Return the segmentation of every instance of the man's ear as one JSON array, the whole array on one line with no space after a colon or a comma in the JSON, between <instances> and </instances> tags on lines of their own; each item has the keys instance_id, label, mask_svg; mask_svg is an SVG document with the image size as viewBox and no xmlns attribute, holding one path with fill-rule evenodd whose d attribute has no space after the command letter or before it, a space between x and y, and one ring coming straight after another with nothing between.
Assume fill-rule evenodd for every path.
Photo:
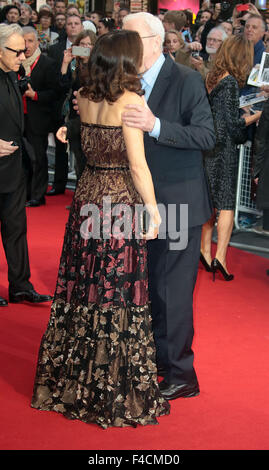
<instances>
[{"instance_id":1,"label":"man's ear","mask_svg":"<svg viewBox=\"0 0 269 470\"><path fill-rule=\"evenodd\" d=\"M157 36L153 39L155 39L154 44L154 51L161 50L162 50L162 41L160 36Z\"/></svg>"}]
</instances>

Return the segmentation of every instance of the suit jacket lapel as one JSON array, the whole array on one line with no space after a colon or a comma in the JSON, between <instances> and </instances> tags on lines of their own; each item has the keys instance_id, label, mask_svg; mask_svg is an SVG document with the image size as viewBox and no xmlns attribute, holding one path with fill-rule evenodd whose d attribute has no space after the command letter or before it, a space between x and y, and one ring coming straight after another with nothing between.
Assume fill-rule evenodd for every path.
<instances>
[{"instance_id":1,"label":"suit jacket lapel","mask_svg":"<svg viewBox=\"0 0 269 470\"><path fill-rule=\"evenodd\" d=\"M166 91L168 86L169 86L169 81L171 74L171 69L173 65L173 60L168 56L165 61L160 71L152 90L147 103L152 112L155 113L162 98Z\"/></svg>"},{"instance_id":2,"label":"suit jacket lapel","mask_svg":"<svg viewBox=\"0 0 269 470\"><path fill-rule=\"evenodd\" d=\"M6 108L7 112L9 115L17 125L22 133L23 132L24 124L24 117L22 103L22 99L18 86L13 82L17 79L16 78L15 74L11 73L9 73L9 79L10 77L9 83L11 87L12 85L14 89L18 99L17 98L18 104L18 108L15 109L14 106L11 101L8 94L5 94L1 93L0 98L0 102L1 100L3 106Z\"/></svg>"}]
</instances>

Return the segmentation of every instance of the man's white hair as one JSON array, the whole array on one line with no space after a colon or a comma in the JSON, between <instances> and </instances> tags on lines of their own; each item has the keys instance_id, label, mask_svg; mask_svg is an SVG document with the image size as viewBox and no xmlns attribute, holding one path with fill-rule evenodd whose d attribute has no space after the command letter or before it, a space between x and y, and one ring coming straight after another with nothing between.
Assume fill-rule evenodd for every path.
<instances>
[{"instance_id":1,"label":"man's white hair","mask_svg":"<svg viewBox=\"0 0 269 470\"><path fill-rule=\"evenodd\" d=\"M26 26L22 28L23 35L30 34L34 34L35 38L38 39L38 34L37 30L33 27L29 26Z\"/></svg>"},{"instance_id":2,"label":"man's white hair","mask_svg":"<svg viewBox=\"0 0 269 470\"><path fill-rule=\"evenodd\" d=\"M42 9L47 9L52 12L53 12L53 10L51 6L45 3L45 4L40 5L39 9L39 13Z\"/></svg>"},{"instance_id":3,"label":"man's white hair","mask_svg":"<svg viewBox=\"0 0 269 470\"><path fill-rule=\"evenodd\" d=\"M14 34L18 34L22 35L22 29L19 25L14 23L9 25L5 24L6 23L1 23L0 26L0 48L6 47L5 46L9 38L10 37Z\"/></svg>"},{"instance_id":4,"label":"man's white hair","mask_svg":"<svg viewBox=\"0 0 269 470\"><path fill-rule=\"evenodd\" d=\"M152 34L160 37L163 45L163 43L165 38L165 31L163 25L161 21L158 17L151 14L147 12L141 12L137 13L132 13L124 17L123 21L123 25L127 23L128 21L132 20L144 21L144 22L149 28L150 32L152 32Z\"/></svg>"},{"instance_id":5,"label":"man's white hair","mask_svg":"<svg viewBox=\"0 0 269 470\"><path fill-rule=\"evenodd\" d=\"M207 38L210 34L210 33L214 31L219 32L222 34L222 41L223 41L228 38L228 36L223 27L222 26L219 26L212 28L209 32L207 36Z\"/></svg>"},{"instance_id":6,"label":"man's white hair","mask_svg":"<svg viewBox=\"0 0 269 470\"><path fill-rule=\"evenodd\" d=\"M29 11L30 14L32 14L32 10L31 6L26 3L21 3L20 8L24 7L25 8Z\"/></svg>"},{"instance_id":7,"label":"man's white hair","mask_svg":"<svg viewBox=\"0 0 269 470\"><path fill-rule=\"evenodd\" d=\"M266 31L266 24L262 16L254 14L252 16L252 14L247 18L246 23L246 25L248 21L252 19L257 19L261 21L261 25L263 30Z\"/></svg>"}]
</instances>

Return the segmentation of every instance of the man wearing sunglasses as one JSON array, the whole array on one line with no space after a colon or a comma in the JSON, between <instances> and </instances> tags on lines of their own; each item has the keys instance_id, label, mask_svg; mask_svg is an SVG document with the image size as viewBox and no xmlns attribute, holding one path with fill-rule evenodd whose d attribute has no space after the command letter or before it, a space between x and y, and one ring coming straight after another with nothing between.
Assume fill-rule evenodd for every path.
<instances>
[{"instance_id":1,"label":"man wearing sunglasses","mask_svg":"<svg viewBox=\"0 0 269 470\"><path fill-rule=\"evenodd\" d=\"M22 100L16 81L16 73L25 57L25 43L21 29L17 24L10 25L0 24L0 120L1 124L0 131L0 217L2 241L8 265L9 301L13 303L19 303L25 300L31 302L43 302L51 300L50 296L37 294L29 280L30 272L26 233L27 229L25 208L26 196L25 180L22 165L22 141L24 122ZM0 296L0 306L7 306L7 301Z\"/></svg>"}]
</instances>

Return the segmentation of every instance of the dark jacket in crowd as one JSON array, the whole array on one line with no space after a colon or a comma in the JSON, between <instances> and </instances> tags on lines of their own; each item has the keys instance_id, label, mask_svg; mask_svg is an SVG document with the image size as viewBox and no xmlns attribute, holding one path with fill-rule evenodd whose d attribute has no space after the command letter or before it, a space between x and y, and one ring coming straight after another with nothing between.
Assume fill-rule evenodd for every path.
<instances>
[{"instance_id":1,"label":"dark jacket in crowd","mask_svg":"<svg viewBox=\"0 0 269 470\"><path fill-rule=\"evenodd\" d=\"M269 209L269 100L264 105L263 111L260 119L256 134L255 145L255 158L254 169L253 173L255 178L258 177L257 199L256 202L259 209Z\"/></svg>"},{"instance_id":2,"label":"dark jacket in crowd","mask_svg":"<svg viewBox=\"0 0 269 470\"><path fill-rule=\"evenodd\" d=\"M16 74L13 72L5 73L0 68L0 120L1 124L0 129L0 138L7 141L15 141L19 147L14 153L0 158L0 193L14 192L20 183L22 172L22 142L24 127L24 119L22 101L20 92L17 83L18 82ZM7 89L10 89L10 95L7 90Z\"/></svg>"},{"instance_id":3,"label":"dark jacket in crowd","mask_svg":"<svg viewBox=\"0 0 269 470\"><path fill-rule=\"evenodd\" d=\"M57 76L55 86L58 92L58 98L55 102L54 105L53 118L56 124L56 127L59 127L58 123L61 123L63 120L63 106L66 96L65 89L59 87L59 83L58 76L59 76L66 47L66 41L61 41L49 47L48 52L48 56L54 60L55 64L55 69Z\"/></svg>"},{"instance_id":4,"label":"dark jacket in crowd","mask_svg":"<svg viewBox=\"0 0 269 470\"><path fill-rule=\"evenodd\" d=\"M30 20L28 24L26 24L26 25L22 23L19 21L18 22L19 26L23 27L21 28L26 27L31 27L35 29L36 29L36 27L34 23Z\"/></svg>"},{"instance_id":5,"label":"dark jacket in crowd","mask_svg":"<svg viewBox=\"0 0 269 470\"><path fill-rule=\"evenodd\" d=\"M53 104L57 98L57 91L55 88L56 77L54 61L50 58L43 54L41 54L40 58L31 73L31 85L33 90L37 92L38 98L37 100L27 99L27 105L28 125L31 129L31 133L36 134L48 134L51 126L52 110Z\"/></svg>"}]
</instances>

